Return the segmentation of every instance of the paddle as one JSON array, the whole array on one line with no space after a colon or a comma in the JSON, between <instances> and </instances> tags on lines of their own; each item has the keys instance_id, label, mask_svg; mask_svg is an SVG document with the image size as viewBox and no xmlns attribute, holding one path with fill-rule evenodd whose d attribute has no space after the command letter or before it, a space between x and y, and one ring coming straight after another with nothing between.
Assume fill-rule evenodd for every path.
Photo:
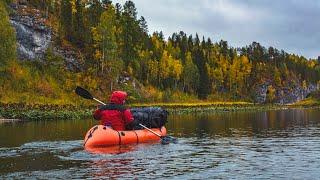
<instances>
[{"instance_id":1,"label":"paddle","mask_svg":"<svg viewBox=\"0 0 320 180\"><path fill-rule=\"evenodd\" d=\"M94 100L104 105L106 105L105 103L93 97L90 92L85 89L81 87L77 86L75 90L75 93L82 97L86 99L89 99ZM178 141L174 138L169 136L161 136L161 135L157 133L145 126L139 123L139 127L140 126L146 129L150 132L161 138L161 143L164 144L169 144L170 142L175 143Z\"/></svg>"},{"instance_id":2,"label":"paddle","mask_svg":"<svg viewBox=\"0 0 320 180\"><path fill-rule=\"evenodd\" d=\"M151 132L157 136L161 138L161 144L169 144L170 142L175 143L178 141L174 138L170 136L161 136L161 135L157 133L145 126L139 123L140 126L146 129Z\"/></svg>"},{"instance_id":3,"label":"paddle","mask_svg":"<svg viewBox=\"0 0 320 180\"><path fill-rule=\"evenodd\" d=\"M94 100L104 105L106 105L105 103L95 98L85 89L81 87L77 86L75 90L75 93L82 97L86 99L89 99Z\"/></svg>"}]
</instances>

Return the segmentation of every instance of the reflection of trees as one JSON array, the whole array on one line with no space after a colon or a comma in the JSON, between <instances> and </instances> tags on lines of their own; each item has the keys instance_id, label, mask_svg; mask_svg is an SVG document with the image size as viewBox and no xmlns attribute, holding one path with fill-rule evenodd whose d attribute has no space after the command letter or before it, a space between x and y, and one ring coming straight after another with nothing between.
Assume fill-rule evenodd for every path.
<instances>
[{"instance_id":1,"label":"reflection of trees","mask_svg":"<svg viewBox=\"0 0 320 180\"><path fill-rule=\"evenodd\" d=\"M269 120L267 112L261 112L259 113L257 112L252 114L254 115L251 117L252 129L253 133L256 134L260 132L262 130L267 130L269 127Z\"/></svg>"},{"instance_id":2,"label":"reflection of trees","mask_svg":"<svg viewBox=\"0 0 320 180\"><path fill-rule=\"evenodd\" d=\"M198 136L198 137L210 135L235 136L235 130L237 134L245 131L241 131L246 130L246 133L251 133L251 125L250 121L252 117L248 113L238 112L230 112L226 113L221 113L203 114L197 115L193 114L181 115L177 115L171 116L171 119L169 119L169 129L174 129L175 133L179 135L181 134L189 136ZM238 129L242 129L239 132Z\"/></svg>"},{"instance_id":3,"label":"reflection of trees","mask_svg":"<svg viewBox=\"0 0 320 180\"><path fill-rule=\"evenodd\" d=\"M277 118L279 111L268 111L269 127L269 128L274 129L276 127L278 127L278 118Z\"/></svg>"},{"instance_id":4,"label":"reflection of trees","mask_svg":"<svg viewBox=\"0 0 320 180\"><path fill-rule=\"evenodd\" d=\"M52 120L50 121L35 121L16 123L5 124L0 126L0 141L2 146L18 146L26 142L38 141L42 141L46 140L51 141L72 140L79 139L83 139L85 132L97 122L90 120Z\"/></svg>"},{"instance_id":5,"label":"reflection of trees","mask_svg":"<svg viewBox=\"0 0 320 180\"><path fill-rule=\"evenodd\" d=\"M310 123L310 121L319 121L315 114L320 115L320 110L292 109L287 109L285 110L272 110L268 111L246 112L231 112L204 114L194 114L174 115L170 116L168 127L169 131L174 131L176 136L198 137L207 136L252 136L253 134L257 134L270 132L273 130L279 130L286 129L298 126L300 127L304 127Z\"/></svg>"}]
</instances>

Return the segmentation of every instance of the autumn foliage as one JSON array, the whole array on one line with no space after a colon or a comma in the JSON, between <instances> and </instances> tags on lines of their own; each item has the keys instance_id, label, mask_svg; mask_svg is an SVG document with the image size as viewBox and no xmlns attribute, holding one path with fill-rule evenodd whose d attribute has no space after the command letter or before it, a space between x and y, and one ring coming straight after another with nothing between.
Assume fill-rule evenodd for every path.
<instances>
[{"instance_id":1,"label":"autumn foliage","mask_svg":"<svg viewBox=\"0 0 320 180\"><path fill-rule=\"evenodd\" d=\"M149 32L147 24L144 17L137 17L136 5L131 1L127 1L123 6L119 4L112 4L109 0L104 1L92 0L88 1L76 0L30 0L27 5L41 10L54 32L54 46L76 49L83 58L82 68L80 72L69 71L62 57L57 57L49 48L43 61L17 61L14 30L10 24L6 4L0 2L0 75L0 101L7 103L13 102L36 103L54 103L58 104L75 103L84 103L73 95L74 86L81 85L95 93L99 97L106 99L109 92L115 89L123 89L131 93L133 101L167 101L174 102L178 101L217 100L237 100L253 101L254 87L268 81L268 99L271 103L275 97L276 90L297 83L305 87L311 84L317 84L320 76L319 61L284 52L272 47L266 48L255 42L245 47L235 48L228 45L227 41L219 40L213 43L210 38L200 37L196 34L188 35L182 31L173 34L166 39L161 31L157 32ZM128 77L128 82L120 82L119 78Z\"/></svg>"}]
</instances>

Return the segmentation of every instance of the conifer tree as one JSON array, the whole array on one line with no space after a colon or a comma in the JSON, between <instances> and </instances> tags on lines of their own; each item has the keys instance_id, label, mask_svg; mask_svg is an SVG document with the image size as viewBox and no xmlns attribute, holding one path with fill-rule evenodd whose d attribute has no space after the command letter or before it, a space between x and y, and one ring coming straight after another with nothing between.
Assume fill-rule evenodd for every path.
<instances>
[{"instance_id":1,"label":"conifer tree","mask_svg":"<svg viewBox=\"0 0 320 180\"><path fill-rule=\"evenodd\" d=\"M14 29L9 22L9 18L8 14L6 10L5 4L2 2L0 2L0 68L4 68L7 63L16 59L16 40L15 31Z\"/></svg>"},{"instance_id":2,"label":"conifer tree","mask_svg":"<svg viewBox=\"0 0 320 180\"><path fill-rule=\"evenodd\" d=\"M76 0L75 2L75 6L76 10L73 21L73 25L74 39L74 43L80 48L84 48L84 44L86 43L85 35L86 33L84 25L83 13L83 9L84 7L80 0Z\"/></svg>"},{"instance_id":3,"label":"conifer tree","mask_svg":"<svg viewBox=\"0 0 320 180\"><path fill-rule=\"evenodd\" d=\"M73 18L72 9L72 5L70 0L62 0L61 2L60 23L59 32L60 38L64 38L67 40L71 42L73 40L72 35L73 35L72 26L72 16Z\"/></svg>"}]
</instances>

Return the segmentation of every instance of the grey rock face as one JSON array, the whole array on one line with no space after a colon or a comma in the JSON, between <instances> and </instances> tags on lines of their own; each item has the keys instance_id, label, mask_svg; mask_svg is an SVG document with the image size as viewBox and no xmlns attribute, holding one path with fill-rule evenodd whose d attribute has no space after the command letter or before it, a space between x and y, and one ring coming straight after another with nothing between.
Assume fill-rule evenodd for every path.
<instances>
[{"instance_id":1,"label":"grey rock face","mask_svg":"<svg viewBox=\"0 0 320 180\"><path fill-rule=\"evenodd\" d=\"M26 14L21 15L16 13L10 17L11 23L16 30L18 53L20 59L41 59L49 46L51 42L52 34L50 29L44 25L44 19L39 18L39 14L34 15Z\"/></svg>"},{"instance_id":2,"label":"grey rock face","mask_svg":"<svg viewBox=\"0 0 320 180\"><path fill-rule=\"evenodd\" d=\"M266 100L268 87L271 83L270 82L266 82L260 85L255 88L254 89L254 97L253 97L255 102L258 103L265 103L267 99Z\"/></svg>"},{"instance_id":3,"label":"grey rock face","mask_svg":"<svg viewBox=\"0 0 320 180\"><path fill-rule=\"evenodd\" d=\"M83 69L83 59L79 58L78 57L78 56L74 51L61 48L55 47L53 49L54 54L58 56L61 56L64 60L66 64L66 68L69 70L76 72L82 71Z\"/></svg>"},{"instance_id":4,"label":"grey rock face","mask_svg":"<svg viewBox=\"0 0 320 180\"><path fill-rule=\"evenodd\" d=\"M289 104L297 102L302 100L306 98L308 94L309 94L317 90L317 86L312 84L311 84L305 89L304 89L300 86L295 87L292 89L285 88L281 90L278 90L276 94L277 98L277 99L276 103L283 104Z\"/></svg>"},{"instance_id":5,"label":"grey rock face","mask_svg":"<svg viewBox=\"0 0 320 180\"><path fill-rule=\"evenodd\" d=\"M17 50L19 59L36 60L44 60L44 55L48 48L51 48L52 52L57 56L61 56L65 61L66 68L72 71L81 71L82 67L83 59L77 55L82 53L77 53L71 49L66 49L61 47L57 47L52 44L54 34L49 27L45 23L46 18L43 16L39 10L29 7L20 1L19 5L14 3L10 5L14 13L10 15L10 21L16 31L17 43Z\"/></svg>"},{"instance_id":6,"label":"grey rock face","mask_svg":"<svg viewBox=\"0 0 320 180\"><path fill-rule=\"evenodd\" d=\"M304 99L311 93L317 90L318 90L317 86L313 84L311 84L305 89L304 89L299 85L294 86L296 87L288 88L276 89L275 98L275 99L274 103L281 104L289 104L294 103L300 101ZM272 83L268 82L266 82L254 88L254 99L256 103L266 103L267 99L267 94L268 86Z\"/></svg>"}]
</instances>

